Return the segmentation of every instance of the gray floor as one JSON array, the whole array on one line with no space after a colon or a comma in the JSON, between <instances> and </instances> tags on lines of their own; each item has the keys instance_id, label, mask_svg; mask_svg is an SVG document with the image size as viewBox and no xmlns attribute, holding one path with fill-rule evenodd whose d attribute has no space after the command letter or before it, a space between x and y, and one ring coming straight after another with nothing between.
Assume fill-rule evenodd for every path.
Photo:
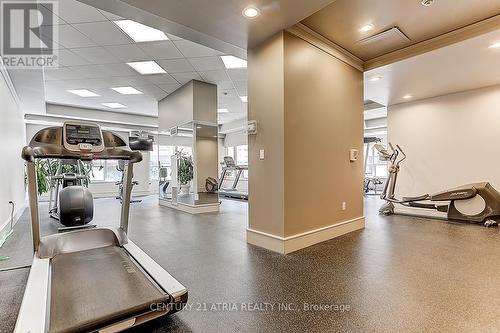
<instances>
[{"instance_id":1,"label":"gray floor","mask_svg":"<svg viewBox=\"0 0 500 333\"><path fill-rule=\"evenodd\" d=\"M497 261L500 254L500 229L404 217L379 217L376 212L378 200L370 197L366 204L366 229L284 256L245 244L247 202L224 200L221 214L194 216L157 206L156 201L150 198L133 205L130 233L132 239L190 290L190 307L175 315L154 321L134 330L136 332L409 332L500 332L500 266ZM0 332L10 332L15 321L28 269L0 273ZM11 259L1 266L29 264L31 254L27 218L26 214L16 228L16 233L0 251L0 255L11 255ZM119 205L116 200L96 199L97 219L111 225L117 223ZM304 311L304 303L343 305L348 311L319 310ZM48 221L44 221L44 232L56 229Z\"/></svg>"}]
</instances>

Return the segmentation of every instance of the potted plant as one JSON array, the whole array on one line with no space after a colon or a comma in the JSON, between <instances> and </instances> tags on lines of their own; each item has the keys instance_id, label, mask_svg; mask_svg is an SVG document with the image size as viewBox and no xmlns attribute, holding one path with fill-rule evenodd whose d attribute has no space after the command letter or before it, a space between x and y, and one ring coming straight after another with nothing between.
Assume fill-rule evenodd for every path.
<instances>
[{"instance_id":1,"label":"potted plant","mask_svg":"<svg viewBox=\"0 0 500 333\"><path fill-rule=\"evenodd\" d=\"M178 176L180 184L180 194L189 194L189 190L190 186L189 182L193 179L194 165L191 157L185 153L181 151L181 152L177 153L178 163Z\"/></svg>"}]
</instances>

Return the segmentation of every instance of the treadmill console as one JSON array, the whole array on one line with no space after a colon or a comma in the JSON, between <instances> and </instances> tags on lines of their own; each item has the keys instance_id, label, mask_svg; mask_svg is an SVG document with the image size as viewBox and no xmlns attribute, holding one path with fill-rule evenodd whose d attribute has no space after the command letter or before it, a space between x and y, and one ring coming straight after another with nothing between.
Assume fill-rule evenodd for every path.
<instances>
[{"instance_id":1,"label":"treadmill console","mask_svg":"<svg viewBox=\"0 0 500 333\"><path fill-rule=\"evenodd\" d=\"M65 122L63 126L63 142L64 148L70 151L86 153L98 153L104 151L104 142L102 133L99 125L93 123L77 122Z\"/></svg>"}]
</instances>

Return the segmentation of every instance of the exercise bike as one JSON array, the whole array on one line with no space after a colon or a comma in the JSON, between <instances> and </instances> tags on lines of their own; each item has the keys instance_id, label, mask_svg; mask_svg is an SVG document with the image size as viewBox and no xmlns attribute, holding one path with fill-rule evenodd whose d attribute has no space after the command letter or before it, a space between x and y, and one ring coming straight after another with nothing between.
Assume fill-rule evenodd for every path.
<instances>
[{"instance_id":1,"label":"exercise bike","mask_svg":"<svg viewBox=\"0 0 500 333\"><path fill-rule=\"evenodd\" d=\"M481 223L486 227L497 226L500 221L500 193L497 191L487 182L469 184L440 192L431 195L425 194L414 197L404 197L400 199L395 198L395 190L398 174L400 170L400 165L407 157L402 148L396 144L396 148L389 142L389 150L384 146L380 144L375 145L381 160L390 162L388 178L381 196L386 202L378 211L384 215L390 215L395 214L395 204L418 209L430 209L447 213L446 217L448 220L473 223Z\"/></svg>"}]
</instances>

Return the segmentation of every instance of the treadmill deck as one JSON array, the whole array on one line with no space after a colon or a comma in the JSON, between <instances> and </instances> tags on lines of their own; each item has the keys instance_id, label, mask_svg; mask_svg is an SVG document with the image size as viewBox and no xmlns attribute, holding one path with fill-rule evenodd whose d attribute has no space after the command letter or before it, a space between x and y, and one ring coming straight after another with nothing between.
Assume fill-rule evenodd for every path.
<instances>
[{"instance_id":1,"label":"treadmill deck","mask_svg":"<svg viewBox=\"0 0 500 333\"><path fill-rule=\"evenodd\" d=\"M57 255L51 260L50 317L50 323L49 332L88 332L116 322L137 316L151 311L151 304L168 302L170 296L154 284L150 279L128 254L124 249L116 246L110 246L77 252Z\"/></svg>"}]
</instances>

